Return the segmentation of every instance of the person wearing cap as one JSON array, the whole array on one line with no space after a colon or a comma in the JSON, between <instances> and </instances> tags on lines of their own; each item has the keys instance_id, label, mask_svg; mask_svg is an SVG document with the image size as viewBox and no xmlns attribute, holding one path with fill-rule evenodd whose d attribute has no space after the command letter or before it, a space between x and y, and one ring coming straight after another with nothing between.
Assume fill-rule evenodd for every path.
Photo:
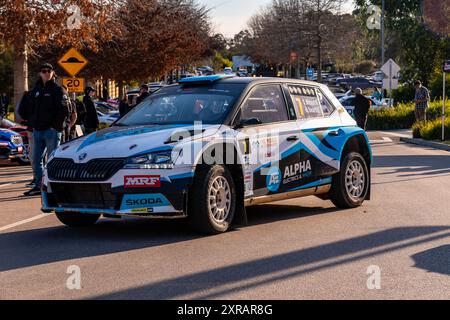
<instances>
[{"instance_id":1,"label":"person wearing cap","mask_svg":"<svg viewBox=\"0 0 450 320\"><path fill-rule=\"evenodd\" d=\"M95 105L93 101L93 97L96 91L93 87L86 87L85 91L85 95L83 99L83 103L86 109L86 114L84 122L85 132L85 134L90 134L98 130L99 128L99 121L97 111Z\"/></svg>"},{"instance_id":2,"label":"person wearing cap","mask_svg":"<svg viewBox=\"0 0 450 320\"><path fill-rule=\"evenodd\" d=\"M415 113L416 121L418 122L427 120L426 113L427 108L428 110L430 99L430 94L428 89L423 86L421 81L417 80L415 83L415 90L416 88L415 97Z\"/></svg>"},{"instance_id":3,"label":"person wearing cap","mask_svg":"<svg viewBox=\"0 0 450 320\"><path fill-rule=\"evenodd\" d=\"M354 112L355 118L356 121L358 126L366 131L366 127L368 118L368 113L370 109L371 105L371 104L370 100L363 95L363 92L361 88L356 88L355 91L355 95L354 104L355 108Z\"/></svg>"},{"instance_id":4,"label":"person wearing cap","mask_svg":"<svg viewBox=\"0 0 450 320\"><path fill-rule=\"evenodd\" d=\"M140 94L138 98L137 97L136 105L138 105L142 102L149 96L150 96L149 89L148 85L144 84L140 86Z\"/></svg>"},{"instance_id":5,"label":"person wearing cap","mask_svg":"<svg viewBox=\"0 0 450 320\"><path fill-rule=\"evenodd\" d=\"M47 62L40 67L40 76L34 88L28 95L27 103L22 109L21 116L25 116L30 126L33 130L33 141L32 166L34 173L36 184L31 190L25 193L25 196L32 196L40 194L40 186L43 174L43 166L45 158L58 148L61 142L62 133L66 119L69 113L68 102L69 99L67 91L56 83L56 77L53 66Z\"/></svg>"}]
</instances>

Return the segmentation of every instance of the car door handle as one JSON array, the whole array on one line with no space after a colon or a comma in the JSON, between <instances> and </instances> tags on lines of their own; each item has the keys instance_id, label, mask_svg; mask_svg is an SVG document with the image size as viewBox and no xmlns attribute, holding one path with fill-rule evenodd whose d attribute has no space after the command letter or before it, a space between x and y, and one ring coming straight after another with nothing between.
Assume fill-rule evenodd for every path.
<instances>
[{"instance_id":1,"label":"car door handle","mask_svg":"<svg viewBox=\"0 0 450 320\"><path fill-rule=\"evenodd\" d=\"M328 134L331 136L332 136L336 137L341 135L341 134L340 130L334 130L336 131L332 131Z\"/></svg>"},{"instance_id":2,"label":"car door handle","mask_svg":"<svg viewBox=\"0 0 450 320\"><path fill-rule=\"evenodd\" d=\"M287 141L292 142L298 141L299 139L299 137L297 136L291 136L287 138Z\"/></svg>"}]
</instances>

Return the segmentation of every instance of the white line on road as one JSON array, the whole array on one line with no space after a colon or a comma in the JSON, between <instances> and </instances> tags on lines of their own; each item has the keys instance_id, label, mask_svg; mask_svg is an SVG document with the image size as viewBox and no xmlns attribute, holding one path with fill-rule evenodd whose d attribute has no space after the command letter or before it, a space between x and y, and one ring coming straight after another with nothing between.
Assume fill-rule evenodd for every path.
<instances>
[{"instance_id":1,"label":"white line on road","mask_svg":"<svg viewBox=\"0 0 450 320\"><path fill-rule=\"evenodd\" d=\"M35 221L52 215L50 214L40 214L40 215L27 219L2 227L0 227L0 232L2 232L19 226Z\"/></svg>"},{"instance_id":2,"label":"white line on road","mask_svg":"<svg viewBox=\"0 0 450 320\"><path fill-rule=\"evenodd\" d=\"M382 140L370 140L370 143L373 144L391 143L394 141L392 139L387 137L383 137Z\"/></svg>"}]
</instances>

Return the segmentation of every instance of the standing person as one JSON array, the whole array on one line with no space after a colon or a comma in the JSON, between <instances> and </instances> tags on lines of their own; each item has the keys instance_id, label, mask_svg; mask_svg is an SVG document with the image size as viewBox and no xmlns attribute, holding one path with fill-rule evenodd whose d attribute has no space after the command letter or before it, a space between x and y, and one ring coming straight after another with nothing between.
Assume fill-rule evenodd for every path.
<instances>
[{"instance_id":1,"label":"standing person","mask_svg":"<svg viewBox=\"0 0 450 320\"><path fill-rule=\"evenodd\" d=\"M4 118L6 117L7 111L7 106L4 105L3 100L4 99L0 99L0 121Z\"/></svg>"},{"instance_id":2,"label":"standing person","mask_svg":"<svg viewBox=\"0 0 450 320\"><path fill-rule=\"evenodd\" d=\"M4 108L6 109L5 114L6 116L8 113L8 107L10 103L10 100L7 94L7 93L4 92L1 97L1 100Z\"/></svg>"},{"instance_id":3,"label":"standing person","mask_svg":"<svg viewBox=\"0 0 450 320\"><path fill-rule=\"evenodd\" d=\"M29 92L25 91L23 95L16 108L17 115L15 119L20 119L19 122L27 127L26 129L28 142L28 149L27 151L30 161L33 172L33 179L30 183L25 186L28 188L34 188L36 185L36 181L34 164L32 160L33 154L34 145L33 140L33 130L29 122L30 116L29 112L30 108L27 107L29 103Z\"/></svg>"},{"instance_id":4,"label":"standing person","mask_svg":"<svg viewBox=\"0 0 450 320\"><path fill-rule=\"evenodd\" d=\"M381 101L382 99L382 94L379 88L376 87L375 86L374 91L372 95L372 99L374 99L378 101Z\"/></svg>"},{"instance_id":5,"label":"standing person","mask_svg":"<svg viewBox=\"0 0 450 320\"><path fill-rule=\"evenodd\" d=\"M421 81L417 80L415 83L415 87L416 91L415 96L415 113L416 121L418 122L427 120L426 114L426 110L427 110L429 106L430 98L429 90L423 86Z\"/></svg>"},{"instance_id":6,"label":"standing person","mask_svg":"<svg viewBox=\"0 0 450 320\"><path fill-rule=\"evenodd\" d=\"M95 92L96 92L94 88L90 87L86 87L85 91L85 95L83 99L83 103L86 109L86 116L84 121L85 133L86 134L90 134L98 130L99 128L99 121L97 111L94 103L92 98L93 98Z\"/></svg>"},{"instance_id":7,"label":"standing person","mask_svg":"<svg viewBox=\"0 0 450 320\"><path fill-rule=\"evenodd\" d=\"M36 84L35 88L29 93L27 103L22 108L21 117L28 117L29 124L33 130L33 142L32 165L35 172L35 179L36 185L29 191L24 194L26 196L32 196L41 194L40 186L43 174L43 164L45 156L50 154L57 149L60 144L65 121L68 115L68 95L66 91L56 83L56 77L53 66L47 63L41 66L40 71L40 77Z\"/></svg>"},{"instance_id":8,"label":"standing person","mask_svg":"<svg viewBox=\"0 0 450 320\"><path fill-rule=\"evenodd\" d=\"M123 118L130 110L131 109L129 104L127 95L125 94L121 100L119 104L119 108L120 118Z\"/></svg>"},{"instance_id":9,"label":"standing person","mask_svg":"<svg viewBox=\"0 0 450 320\"><path fill-rule=\"evenodd\" d=\"M77 119L77 115L75 103L69 97L68 102L68 109L69 113L67 118L66 118L62 139L62 143L64 143L68 142L73 139L72 132L74 131L72 130L75 124ZM62 87L67 91L69 89L65 86Z\"/></svg>"},{"instance_id":10,"label":"standing person","mask_svg":"<svg viewBox=\"0 0 450 320\"><path fill-rule=\"evenodd\" d=\"M140 88L140 94L138 98L137 97L136 105L138 105L142 102L149 96L150 96L149 89L148 85L144 84L142 84Z\"/></svg>"},{"instance_id":11,"label":"standing person","mask_svg":"<svg viewBox=\"0 0 450 320\"><path fill-rule=\"evenodd\" d=\"M363 129L366 130L367 121L368 119L368 114L371 105L370 100L363 95L362 89L356 87L355 92L355 96L356 94L354 101L355 108L354 112L356 121L358 126Z\"/></svg>"}]
</instances>

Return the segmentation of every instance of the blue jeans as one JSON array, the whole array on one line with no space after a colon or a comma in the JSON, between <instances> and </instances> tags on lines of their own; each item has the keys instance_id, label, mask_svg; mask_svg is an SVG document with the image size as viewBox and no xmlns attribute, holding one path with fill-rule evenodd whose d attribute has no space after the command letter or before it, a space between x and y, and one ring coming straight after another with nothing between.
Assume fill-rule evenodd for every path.
<instances>
[{"instance_id":1,"label":"blue jeans","mask_svg":"<svg viewBox=\"0 0 450 320\"><path fill-rule=\"evenodd\" d=\"M36 182L37 186L40 186L43 174L44 159L46 155L50 155L52 152L58 148L61 142L62 133L61 133L54 129L49 129L44 131L39 131L35 130L33 133L33 144L32 161L32 165L35 175Z\"/></svg>"}]
</instances>

